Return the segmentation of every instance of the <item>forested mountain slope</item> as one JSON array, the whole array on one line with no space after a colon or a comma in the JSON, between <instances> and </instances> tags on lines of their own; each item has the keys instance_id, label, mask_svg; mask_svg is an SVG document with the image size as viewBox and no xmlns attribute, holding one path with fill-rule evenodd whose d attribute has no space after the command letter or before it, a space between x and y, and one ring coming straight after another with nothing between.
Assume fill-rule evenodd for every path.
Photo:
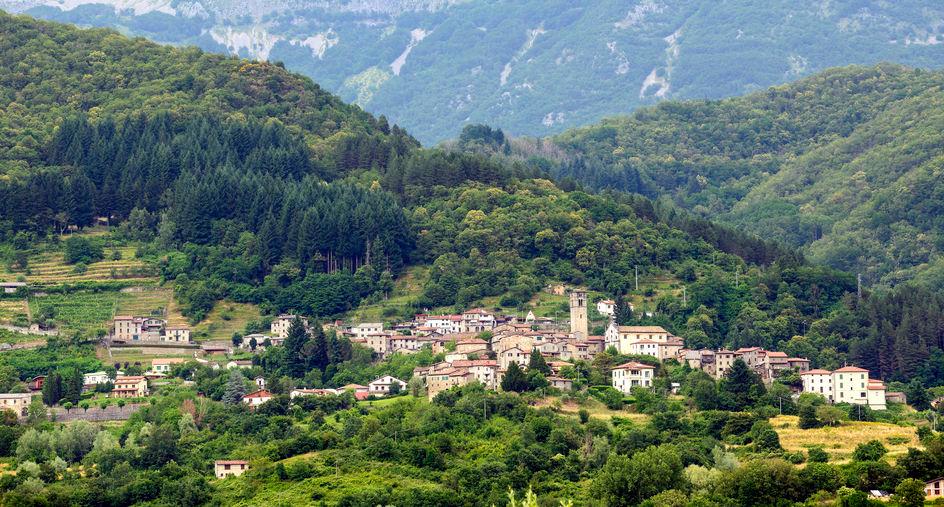
<instances>
[{"instance_id":1,"label":"forested mountain slope","mask_svg":"<svg viewBox=\"0 0 944 507\"><path fill-rule=\"evenodd\" d=\"M865 275L868 282L894 284L913 279L937 288L944 287L942 201L944 181L940 174L944 144L943 74L890 65L833 69L798 82L741 97L717 101L672 102L559 135L553 141L564 150L551 170L558 176L572 177L593 187L627 190L655 197L665 195L694 212L804 249L812 260Z\"/></svg>"},{"instance_id":2,"label":"forested mountain slope","mask_svg":"<svg viewBox=\"0 0 944 507\"><path fill-rule=\"evenodd\" d=\"M274 66L169 48L103 31L78 30L46 22L3 16L2 91L13 99L5 116L4 178L0 182L3 223L0 253L9 267L29 279L28 249L72 226L83 228L100 216L110 217L121 238L137 242L142 257L151 258L188 318L200 322L220 299L257 305L266 313L296 311L317 318L343 315L363 302L381 300L406 265L429 267L430 276L398 311L405 316L429 307L468 308L489 300L520 309L549 282L579 285L616 297L633 293L635 268L676 281L653 303L653 320L700 347L762 345L808 356L818 365L834 366L849 358L863 363L884 356L878 371L883 376L918 373L944 340L939 322L944 312L938 299L876 296L872 307L846 296L855 287L852 275L808 264L791 251L634 194L596 194L546 180L540 166L483 153L476 146L505 146L504 136L487 128L468 128L460 143L464 151L419 148L406 133L337 100L309 81ZM783 144L771 144L765 157L774 162L801 157L811 135L839 139L847 130L843 114L813 103L799 121L782 120ZM875 70L873 78L853 79L872 94L855 94L836 84L838 96L861 99L862 122L868 122L873 109L892 110L888 97L913 93ZM706 150L718 145L738 155L744 146L705 141L692 134L692 143ZM687 105L668 104L633 118L684 110ZM693 133L707 123L664 123ZM617 139L620 129L596 127ZM739 154L750 171L755 159ZM523 150L521 142L497 151ZM914 74L932 82L936 74ZM735 107L731 115L751 116ZM782 107L799 102L783 98Z\"/></svg>"},{"instance_id":3,"label":"forested mountain slope","mask_svg":"<svg viewBox=\"0 0 944 507\"><path fill-rule=\"evenodd\" d=\"M516 135L547 135L670 98L715 98L738 95L805 76L832 66L889 61L930 68L944 64L940 43L944 42L944 8L929 1L793 0L704 2L699 0L587 1L554 0L284 1L157 0L134 2L119 0L0 0L0 7L78 25L110 27L174 45L193 44L207 50L278 62L315 79L328 89L375 112L386 114L426 143L456 136L464 123L488 123Z\"/></svg>"}]
</instances>

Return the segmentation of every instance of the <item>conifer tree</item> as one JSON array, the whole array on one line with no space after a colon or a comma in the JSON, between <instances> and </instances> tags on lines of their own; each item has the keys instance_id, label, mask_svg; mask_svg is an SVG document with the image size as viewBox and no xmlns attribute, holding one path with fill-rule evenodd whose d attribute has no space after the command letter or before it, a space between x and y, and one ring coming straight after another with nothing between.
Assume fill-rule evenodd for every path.
<instances>
[{"instance_id":1,"label":"conifer tree","mask_svg":"<svg viewBox=\"0 0 944 507\"><path fill-rule=\"evenodd\" d=\"M531 352L528 367L528 371L537 371L547 375L551 375L551 369L545 360L537 347L534 347Z\"/></svg>"},{"instance_id":2,"label":"conifer tree","mask_svg":"<svg viewBox=\"0 0 944 507\"><path fill-rule=\"evenodd\" d=\"M502 379L501 386L502 390L512 392L524 392L528 390L530 385L526 375L517 363L512 362L509 366Z\"/></svg>"},{"instance_id":3,"label":"conifer tree","mask_svg":"<svg viewBox=\"0 0 944 507\"><path fill-rule=\"evenodd\" d=\"M246 393L244 377L239 368L235 368L230 372L229 377L224 393L222 397L222 401L227 404L234 405L239 404Z\"/></svg>"}]
</instances>

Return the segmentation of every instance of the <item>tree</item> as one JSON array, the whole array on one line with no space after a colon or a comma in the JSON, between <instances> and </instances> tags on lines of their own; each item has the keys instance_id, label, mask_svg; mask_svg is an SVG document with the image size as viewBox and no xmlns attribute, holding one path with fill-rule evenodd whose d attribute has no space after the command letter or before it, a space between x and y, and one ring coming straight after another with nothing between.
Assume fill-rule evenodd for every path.
<instances>
[{"instance_id":1,"label":"tree","mask_svg":"<svg viewBox=\"0 0 944 507\"><path fill-rule=\"evenodd\" d=\"M531 352L527 370L540 372L545 375L551 375L551 369L545 360L543 356L537 347L534 347Z\"/></svg>"},{"instance_id":2,"label":"tree","mask_svg":"<svg viewBox=\"0 0 944 507\"><path fill-rule=\"evenodd\" d=\"M846 419L847 415L843 410L838 407L831 405L821 405L815 408L815 412L816 418L823 424L827 426L838 426L842 421Z\"/></svg>"},{"instance_id":3,"label":"tree","mask_svg":"<svg viewBox=\"0 0 944 507\"><path fill-rule=\"evenodd\" d=\"M58 403L62 399L63 395L62 376L57 372L51 372L46 378L43 383L42 390L42 401L48 406L52 406Z\"/></svg>"},{"instance_id":4,"label":"tree","mask_svg":"<svg viewBox=\"0 0 944 507\"><path fill-rule=\"evenodd\" d=\"M629 302L625 301L624 296L621 295L616 298L613 319L617 325L630 325L633 319L633 312Z\"/></svg>"},{"instance_id":5,"label":"tree","mask_svg":"<svg viewBox=\"0 0 944 507\"><path fill-rule=\"evenodd\" d=\"M892 500L902 507L923 507L925 500L925 483L916 479L911 478L903 480L896 488Z\"/></svg>"},{"instance_id":6,"label":"tree","mask_svg":"<svg viewBox=\"0 0 944 507\"><path fill-rule=\"evenodd\" d=\"M232 405L237 405L241 402L242 398L246 393L245 384L245 380L239 368L234 368L230 373L226 388L222 397L222 402Z\"/></svg>"},{"instance_id":7,"label":"tree","mask_svg":"<svg viewBox=\"0 0 944 507\"><path fill-rule=\"evenodd\" d=\"M624 506L637 505L644 500L664 491L674 488L682 484L682 461L678 451L674 446L665 444L657 447L652 446L634 454L631 458L618 454L611 454L603 468L594 480L592 486L592 491L609 506Z\"/></svg>"},{"instance_id":8,"label":"tree","mask_svg":"<svg viewBox=\"0 0 944 507\"><path fill-rule=\"evenodd\" d=\"M827 452L820 446L815 446L808 449L808 462L813 463L825 463L829 461L829 456Z\"/></svg>"},{"instance_id":9,"label":"tree","mask_svg":"<svg viewBox=\"0 0 944 507\"><path fill-rule=\"evenodd\" d=\"M915 409L921 411L930 409L930 401L931 401L926 388L919 379L916 378L911 380L907 386L905 392L908 403Z\"/></svg>"},{"instance_id":10,"label":"tree","mask_svg":"<svg viewBox=\"0 0 944 507\"><path fill-rule=\"evenodd\" d=\"M886 447L879 440L872 440L868 442L859 444L854 451L853 456L853 460L858 461L878 461L888 452Z\"/></svg>"},{"instance_id":11,"label":"tree","mask_svg":"<svg viewBox=\"0 0 944 507\"><path fill-rule=\"evenodd\" d=\"M240 348L243 342L243 336L239 333L234 333L231 339L232 343L235 348Z\"/></svg>"},{"instance_id":12,"label":"tree","mask_svg":"<svg viewBox=\"0 0 944 507\"><path fill-rule=\"evenodd\" d=\"M762 395L766 392L762 381L758 375L750 369L744 361L740 359L735 359L730 369L721 383L721 389L730 396L731 402L733 403L732 410L741 410L753 406Z\"/></svg>"},{"instance_id":13,"label":"tree","mask_svg":"<svg viewBox=\"0 0 944 507\"><path fill-rule=\"evenodd\" d=\"M85 237L77 236L73 236L65 241L65 263L72 264L82 263L89 264L104 259L104 252L102 246Z\"/></svg>"},{"instance_id":14,"label":"tree","mask_svg":"<svg viewBox=\"0 0 944 507\"><path fill-rule=\"evenodd\" d=\"M816 411L817 407L811 403L804 403L800 405L798 412L799 414L798 428L803 429L810 429L819 427L821 423L816 415Z\"/></svg>"},{"instance_id":15,"label":"tree","mask_svg":"<svg viewBox=\"0 0 944 507\"><path fill-rule=\"evenodd\" d=\"M62 399L66 400L74 405L79 402L84 384L84 378L81 372L76 368L70 368L62 377Z\"/></svg>"},{"instance_id":16,"label":"tree","mask_svg":"<svg viewBox=\"0 0 944 507\"><path fill-rule=\"evenodd\" d=\"M528 390L530 385L525 374L517 363L511 362L502 379L501 384L502 391L516 392L520 393Z\"/></svg>"},{"instance_id":17,"label":"tree","mask_svg":"<svg viewBox=\"0 0 944 507\"><path fill-rule=\"evenodd\" d=\"M306 362L302 354L302 350L308 341L309 337L302 320L297 315L290 324L284 345L286 356L286 371L292 378L299 378L303 376L305 372Z\"/></svg>"}]
</instances>

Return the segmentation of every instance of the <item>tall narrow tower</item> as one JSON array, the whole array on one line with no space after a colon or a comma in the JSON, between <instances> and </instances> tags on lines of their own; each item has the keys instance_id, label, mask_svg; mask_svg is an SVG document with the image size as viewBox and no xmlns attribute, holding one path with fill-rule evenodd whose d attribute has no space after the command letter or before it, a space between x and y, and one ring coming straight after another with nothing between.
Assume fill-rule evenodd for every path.
<instances>
[{"instance_id":1,"label":"tall narrow tower","mask_svg":"<svg viewBox=\"0 0 944 507\"><path fill-rule=\"evenodd\" d=\"M575 289L570 292L570 317L571 333L578 339L586 339L588 336L588 319L587 296L585 291Z\"/></svg>"}]
</instances>

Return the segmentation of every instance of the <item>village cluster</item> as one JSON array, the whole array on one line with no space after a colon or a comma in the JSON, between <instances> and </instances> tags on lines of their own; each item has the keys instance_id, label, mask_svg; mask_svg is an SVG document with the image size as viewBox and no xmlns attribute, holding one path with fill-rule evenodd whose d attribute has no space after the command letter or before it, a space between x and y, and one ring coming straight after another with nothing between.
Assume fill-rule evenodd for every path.
<instances>
[{"instance_id":1,"label":"village cluster","mask_svg":"<svg viewBox=\"0 0 944 507\"><path fill-rule=\"evenodd\" d=\"M413 374L423 380L429 398L451 387L477 382L490 389L498 389L504 374L513 362L526 369L533 351L539 352L553 371L547 379L550 386L566 391L572 389L573 381L561 375L562 370L577 360L592 360L595 355L611 347L625 355L651 356L660 362L673 359L720 379L728 373L735 360L741 359L767 384L786 372L797 371L802 377L802 389L796 392L811 392L823 396L829 403L847 403L865 405L878 410L886 409L886 388L880 380L869 379L868 370L848 365L834 371L810 370L810 360L756 347L742 348L735 350L693 350L685 348L683 339L672 335L661 326L619 326L613 321L616 311L613 300L596 301L597 312L610 317L611 321L603 336L589 335L588 298L585 291L571 290L570 295L570 329L561 329L553 319L538 318L531 312L522 320L514 316L500 316L479 308L452 315L419 314L411 321L385 329L383 323L361 323L353 326L333 325L353 342L370 348L381 357L396 353L414 353L428 345L434 353L444 353L444 361L430 366L416 368ZM627 395L636 387L652 388L656 368L650 364L632 361L613 368L611 385ZM281 315L272 322L272 337L261 337L275 341L284 340L294 315ZM900 393L888 393L888 398L901 402Z\"/></svg>"},{"instance_id":2,"label":"village cluster","mask_svg":"<svg viewBox=\"0 0 944 507\"><path fill-rule=\"evenodd\" d=\"M540 353L551 370L547 384L563 391L572 390L573 382L563 371L575 361L591 361L597 354L611 348L624 355L647 356L659 361L674 360L703 371L717 379L723 378L739 358L767 384L786 372L798 372L803 386L794 393L807 392L823 396L828 402L865 405L878 410L886 409L886 400L903 401L901 393L887 393L882 381L869 378L868 370L849 365L833 371L810 368L810 360L756 347L729 350L687 349L682 338L676 337L660 326L623 326L615 324L616 304L609 299L595 302L597 313L611 318L603 336L589 335L588 294L580 289L569 291L570 318L569 329L560 327L554 319L538 318L531 312L524 318L500 315L478 308L451 315L417 314L411 322L398 323L387 330L382 322L345 326L341 321L326 325L382 358L395 353L412 354L426 347L445 358L441 362L414 370L430 398L447 389L476 382L496 391L512 362L525 370L534 352ZM116 316L112 324L111 343L137 344L144 343L167 347L192 346L190 328L169 326L165 320L155 317ZM110 376L103 371L84 373L85 390L98 390L102 384L113 384L107 396L115 398L141 398L150 395L149 384L167 376L175 365L191 360L183 358L154 358L144 374ZM407 389L406 381L385 375L365 385L350 384L336 389L292 389L290 397L337 394L349 391L358 399L384 396ZM655 380L655 362L637 360L616 366L612 371L611 386L628 395L635 388L652 388ZM282 314L272 320L269 334L247 334L237 346L250 351L283 344L296 317L307 327L309 323L304 317ZM44 376L29 381L30 393L0 394L0 408L8 408L24 417L33 395L42 389ZM244 396L243 403L253 408L273 398L261 377L255 379L257 390ZM233 352L227 344L202 344L203 354ZM252 367L252 360L231 360L224 365L226 369ZM221 366L199 358L194 358L213 367Z\"/></svg>"}]
</instances>

